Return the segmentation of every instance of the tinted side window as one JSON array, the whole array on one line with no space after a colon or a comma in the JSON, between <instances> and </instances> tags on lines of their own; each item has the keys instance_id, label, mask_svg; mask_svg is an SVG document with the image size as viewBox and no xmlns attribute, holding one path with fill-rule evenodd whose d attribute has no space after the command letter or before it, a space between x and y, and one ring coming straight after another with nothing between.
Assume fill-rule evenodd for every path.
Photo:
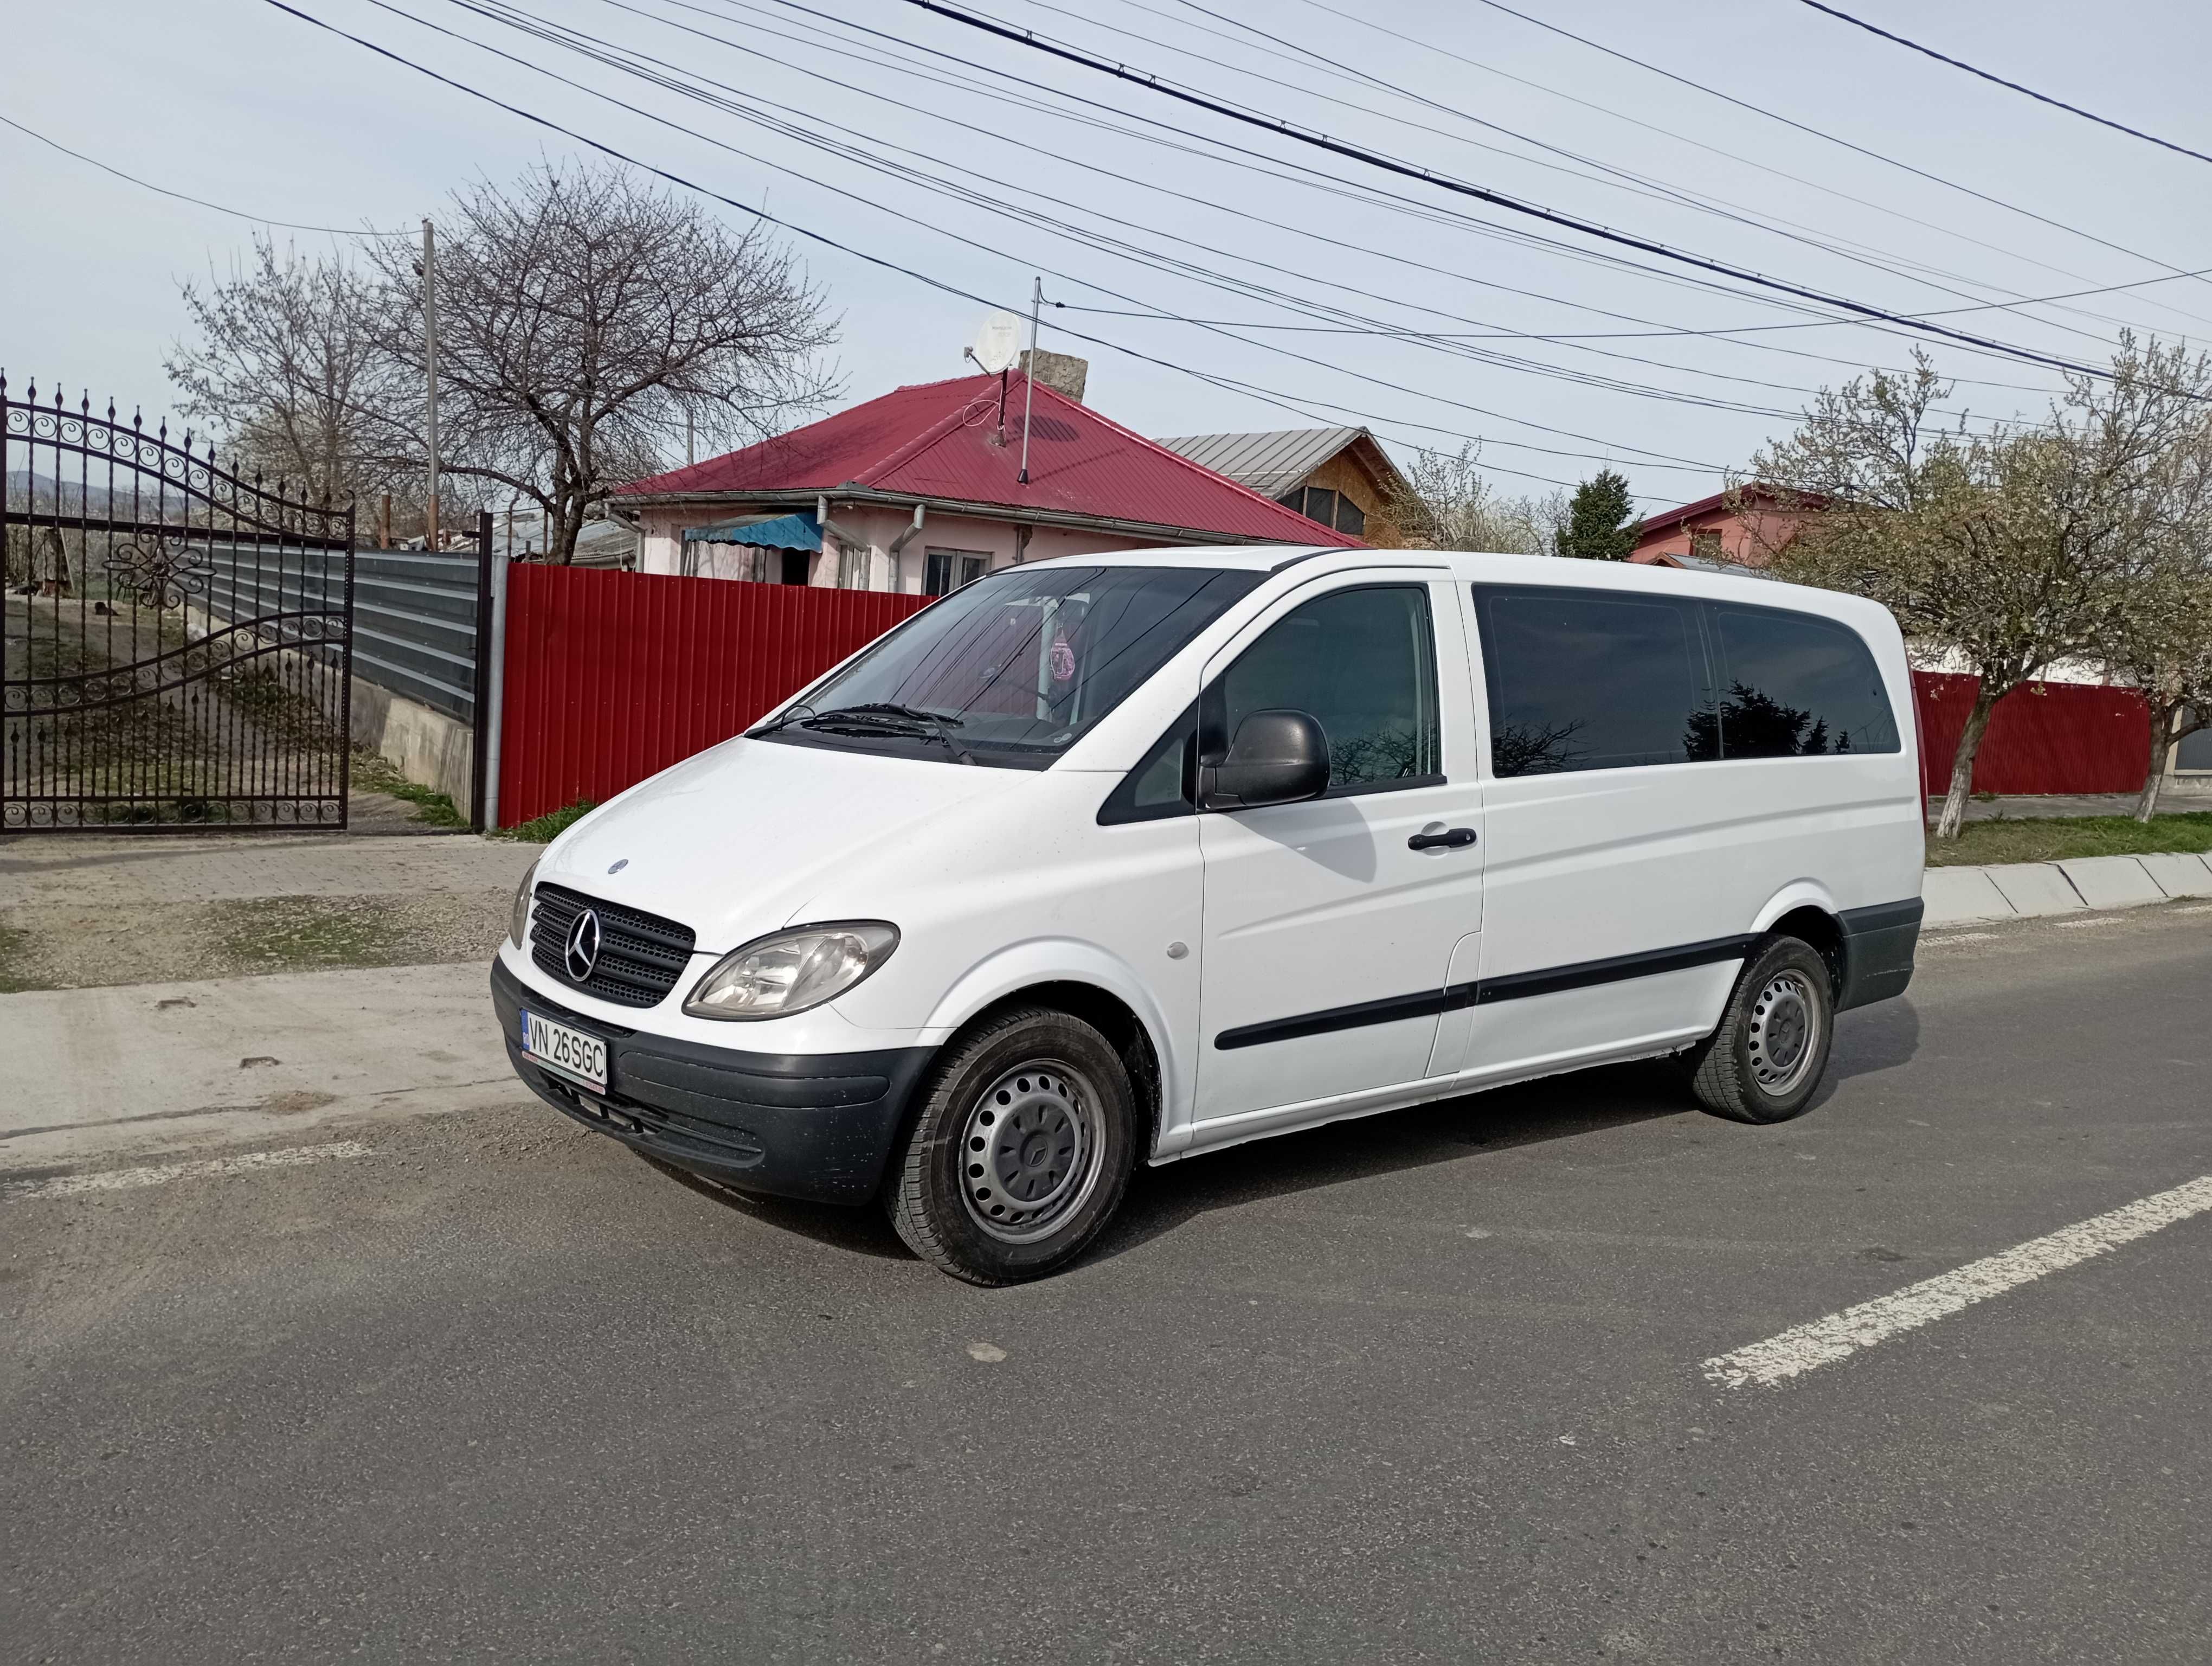
<instances>
[{"instance_id":1,"label":"tinted side window","mask_svg":"<svg viewBox=\"0 0 2212 1666\"><path fill-rule=\"evenodd\" d=\"M1370 587L1340 592L1309 602L1272 626L1218 681L1209 731L1232 739L1242 719L1256 709L1301 709L1318 719L1330 743L1332 790L1436 777L1441 767L1432 626L1425 588L1409 586Z\"/></svg>"},{"instance_id":2,"label":"tinted side window","mask_svg":"<svg viewBox=\"0 0 2212 1666\"><path fill-rule=\"evenodd\" d=\"M1863 640L1846 626L1812 617L1765 609L1715 605L1711 609L1721 663L1720 755L1729 759L1896 751L1900 748L1899 730L1879 671Z\"/></svg>"},{"instance_id":3,"label":"tinted side window","mask_svg":"<svg viewBox=\"0 0 2212 1666\"><path fill-rule=\"evenodd\" d=\"M1656 598L1552 588L1478 586L1474 587L1492 721L1493 771L1500 777L1702 761L1717 756L1703 651L1692 605Z\"/></svg>"}]
</instances>

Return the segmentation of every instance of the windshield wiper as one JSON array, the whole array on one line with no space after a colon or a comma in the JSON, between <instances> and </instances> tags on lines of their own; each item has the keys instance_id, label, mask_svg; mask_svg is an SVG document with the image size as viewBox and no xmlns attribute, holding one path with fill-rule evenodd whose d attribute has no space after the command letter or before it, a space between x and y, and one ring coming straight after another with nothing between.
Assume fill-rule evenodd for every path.
<instances>
[{"instance_id":1,"label":"windshield wiper","mask_svg":"<svg viewBox=\"0 0 2212 1666\"><path fill-rule=\"evenodd\" d=\"M938 741L962 763L975 766L977 761L951 732L963 725L962 720L893 702L866 702L813 713L797 721L803 727L859 735L897 735Z\"/></svg>"},{"instance_id":2,"label":"windshield wiper","mask_svg":"<svg viewBox=\"0 0 2212 1666\"><path fill-rule=\"evenodd\" d=\"M860 704L831 708L824 716L838 716L864 714L873 715L879 714L931 724L947 730L964 726L964 720L906 705L891 702L866 702Z\"/></svg>"}]
</instances>

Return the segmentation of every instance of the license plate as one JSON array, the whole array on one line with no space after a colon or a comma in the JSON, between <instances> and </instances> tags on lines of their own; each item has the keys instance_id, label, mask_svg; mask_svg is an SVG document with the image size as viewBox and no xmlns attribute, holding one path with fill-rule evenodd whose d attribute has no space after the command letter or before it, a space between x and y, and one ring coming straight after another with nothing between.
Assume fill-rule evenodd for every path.
<instances>
[{"instance_id":1,"label":"license plate","mask_svg":"<svg viewBox=\"0 0 2212 1666\"><path fill-rule=\"evenodd\" d=\"M521 1041L524 1051L536 1061L604 1092L607 1086L607 1051L605 1041L524 1010L521 1017Z\"/></svg>"}]
</instances>

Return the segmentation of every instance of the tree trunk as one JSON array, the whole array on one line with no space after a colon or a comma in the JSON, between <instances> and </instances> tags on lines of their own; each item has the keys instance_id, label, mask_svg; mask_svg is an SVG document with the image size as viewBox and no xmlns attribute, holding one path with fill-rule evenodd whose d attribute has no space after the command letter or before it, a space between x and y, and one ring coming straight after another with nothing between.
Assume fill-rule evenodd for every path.
<instances>
[{"instance_id":1,"label":"tree trunk","mask_svg":"<svg viewBox=\"0 0 2212 1666\"><path fill-rule=\"evenodd\" d=\"M1971 790L1974 759L1988 727L1994 706L2005 690L1990 693L1991 684L1985 677L1979 685L1975 702L1961 734L1954 757L1949 786L1936 832L1937 841L1956 840L1960 836Z\"/></svg>"},{"instance_id":2,"label":"tree trunk","mask_svg":"<svg viewBox=\"0 0 2212 1666\"><path fill-rule=\"evenodd\" d=\"M2155 812L2167 756L2173 739L2172 732L2179 715L2179 702L2153 702L2150 706L2149 739L2146 776L2133 817L2139 823L2148 824Z\"/></svg>"}]
</instances>

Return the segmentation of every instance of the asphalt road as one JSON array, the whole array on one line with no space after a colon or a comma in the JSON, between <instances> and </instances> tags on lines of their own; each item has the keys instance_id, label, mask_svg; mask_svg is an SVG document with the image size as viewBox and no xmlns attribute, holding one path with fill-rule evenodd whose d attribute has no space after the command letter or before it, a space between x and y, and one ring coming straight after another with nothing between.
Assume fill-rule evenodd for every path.
<instances>
[{"instance_id":1,"label":"asphalt road","mask_svg":"<svg viewBox=\"0 0 2212 1666\"><path fill-rule=\"evenodd\" d=\"M205 1171L131 1190L24 1190L0 1203L0 1647L9 1660L1449 1661L2201 1662L2212 1657L2212 1216L2209 1212L1775 1386L1715 1387L1703 1360L2212 1172L2212 909L1955 931L1929 945L1911 997L1843 1018L1832 1091L1797 1123L1753 1130L1689 1111L1652 1069L1617 1068L1319 1131L1140 1175L1118 1231L1079 1269L1041 1286L978 1292L915 1263L877 1218L737 1203L685 1185L528 1101L366 1128L330 1160Z\"/></svg>"}]
</instances>

